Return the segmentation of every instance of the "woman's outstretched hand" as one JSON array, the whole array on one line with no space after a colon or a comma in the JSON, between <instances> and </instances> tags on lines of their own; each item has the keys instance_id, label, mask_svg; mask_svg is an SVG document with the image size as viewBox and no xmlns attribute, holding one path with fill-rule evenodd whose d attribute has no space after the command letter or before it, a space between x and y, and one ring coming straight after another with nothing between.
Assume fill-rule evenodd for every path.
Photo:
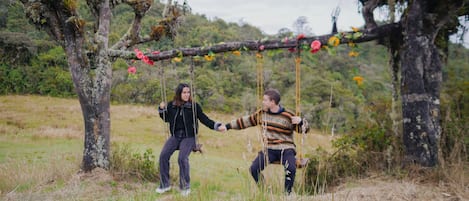
<instances>
[{"instance_id":1,"label":"woman's outstretched hand","mask_svg":"<svg viewBox=\"0 0 469 201\"><path fill-rule=\"evenodd\" d=\"M225 125L223 124L219 126L217 130L221 132L225 132L227 130Z\"/></svg>"}]
</instances>

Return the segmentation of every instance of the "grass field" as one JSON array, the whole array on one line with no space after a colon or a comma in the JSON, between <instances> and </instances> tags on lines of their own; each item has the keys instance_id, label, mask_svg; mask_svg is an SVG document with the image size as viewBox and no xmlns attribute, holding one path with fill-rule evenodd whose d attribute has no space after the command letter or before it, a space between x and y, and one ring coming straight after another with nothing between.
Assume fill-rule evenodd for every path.
<instances>
[{"instance_id":1,"label":"grass field","mask_svg":"<svg viewBox=\"0 0 469 201\"><path fill-rule=\"evenodd\" d=\"M260 148L259 133L257 128L221 133L210 130L202 126L199 142L203 144L204 154L194 153L190 156L191 166L191 187L193 191L189 197L181 197L176 189L178 176L177 153L171 158L171 174L174 190L164 195L153 193L158 183L128 179L118 180L106 171L99 169L87 174L79 172L83 148L83 120L78 100L35 96L0 96L0 200L7 200L287 200L283 193L283 168L278 165L270 165L264 172L266 183L264 188L258 188L248 173L248 169L257 152ZM301 190L303 169L297 171L297 178L293 200L448 200L462 198L467 198L467 183L438 186L422 185L417 182L397 180L380 176L345 183L337 188L335 192L313 196L303 194ZM157 158L167 135L167 127L157 115L155 107L130 105L111 105L111 143L116 144L126 144L139 153L151 148ZM327 150L331 149L329 136L313 130L304 140L301 152L308 154L320 146ZM223 114L207 112L213 120L226 122L242 114ZM452 185L459 185L455 189Z\"/></svg>"}]
</instances>

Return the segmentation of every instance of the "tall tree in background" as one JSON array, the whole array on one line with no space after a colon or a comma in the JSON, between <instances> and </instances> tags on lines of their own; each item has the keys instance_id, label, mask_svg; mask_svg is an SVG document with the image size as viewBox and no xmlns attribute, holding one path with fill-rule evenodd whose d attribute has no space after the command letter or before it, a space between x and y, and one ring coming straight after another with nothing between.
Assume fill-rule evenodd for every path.
<instances>
[{"instance_id":1,"label":"tall tree in background","mask_svg":"<svg viewBox=\"0 0 469 201\"><path fill-rule=\"evenodd\" d=\"M86 0L87 5L94 17L92 22L86 22L78 12L78 0L19 0L25 7L26 15L37 28L45 30L51 38L58 42L65 49L70 72L81 107L84 120L85 134L82 170L89 171L97 167L109 169L110 119L110 92L112 77L112 59L109 55L109 50L126 50L137 44L158 40L165 35L171 35L180 18L178 9L169 1L164 18L161 22L152 28L152 33L147 37L140 36L142 19L153 4L153 0ZM135 14L131 26L125 35L114 45L110 46L109 41L110 27L112 15L111 10L119 4L127 4L132 7Z\"/></svg>"},{"instance_id":2,"label":"tall tree in background","mask_svg":"<svg viewBox=\"0 0 469 201\"><path fill-rule=\"evenodd\" d=\"M296 32L296 34L300 34L311 35L311 27L308 26L309 23L307 18L304 16L300 16L294 21L293 26Z\"/></svg>"},{"instance_id":3,"label":"tall tree in background","mask_svg":"<svg viewBox=\"0 0 469 201\"><path fill-rule=\"evenodd\" d=\"M400 66L400 90L402 105L403 133L402 137L405 150L405 161L426 166L435 166L438 162L438 147L441 134L440 117L440 92L442 80L442 66L448 52L449 35L455 33L460 25L458 17L469 15L468 5L469 1L464 0L360 0L366 29L374 29L378 27L372 12L378 7L387 6L390 12L389 21L394 22L396 10L400 10L402 14L399 19L399 28L393 31L387 42L382 42L390 49L392 61L391 65L396 78Z\"/></svg>"}]
</instances>

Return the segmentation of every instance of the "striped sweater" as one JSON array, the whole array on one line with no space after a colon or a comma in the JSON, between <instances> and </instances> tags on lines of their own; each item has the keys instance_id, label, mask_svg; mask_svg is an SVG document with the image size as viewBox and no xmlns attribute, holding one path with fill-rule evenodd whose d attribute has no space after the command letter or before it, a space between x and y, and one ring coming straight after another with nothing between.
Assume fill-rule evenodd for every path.
<instances>
[{"instance_id":1,"label":"striped sweater","mask_svg":"<svg viewBox=\"0 0 469 201\"><path fill-rule=\"evenodd\" d=\"M238 130L243 129L254 126L260 125L265 126L265 131L263 131L263 135L268 149L274 149L278 150L287 149L295 149L294 138L294 131L303 132L299 129L302 129L302 122L299 124L292 124L291 117L295 115L292 112L288 111L281 107L278 113L273 113L269 111L259 110L252 114L231 121L230 123L226 124L227 129L234 129ZM306 128L305 133L310 129Z\"/></svg>"}]
</instances>

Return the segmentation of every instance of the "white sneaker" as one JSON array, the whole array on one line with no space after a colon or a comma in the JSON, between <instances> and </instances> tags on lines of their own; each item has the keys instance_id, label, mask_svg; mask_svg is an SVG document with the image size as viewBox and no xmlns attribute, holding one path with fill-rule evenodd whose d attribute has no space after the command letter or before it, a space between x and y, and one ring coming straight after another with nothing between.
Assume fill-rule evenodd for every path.
<instances>
[{"instance_id":1,"label":"white sneaker","mask_svg":"<svg viewBox=\"0 0 469 201\"><path fill-rule=\"evenodd\" d=\"M164 193L172 189L171 188L170 186L165 188L158 187L155 191L160 194Z\"/></svg>"},{"instance_id":2,"label":"white sneaker","mask_svg":"<svg viewBox=\"0 0 469 201\"><path fill-rule=\"evenodd\" d=\"M186 190L181 190L181 192L180 192L182 196L186 197L187 196L191 193L191 190L189 189L184 189Z\"/></svg>"}]
</instances>

